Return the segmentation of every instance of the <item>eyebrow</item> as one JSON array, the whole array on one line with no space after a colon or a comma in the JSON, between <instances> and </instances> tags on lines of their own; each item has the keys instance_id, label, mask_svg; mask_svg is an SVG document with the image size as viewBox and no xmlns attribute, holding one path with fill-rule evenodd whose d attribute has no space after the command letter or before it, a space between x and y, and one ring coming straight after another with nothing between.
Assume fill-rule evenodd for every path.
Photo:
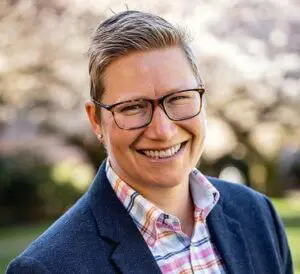
<instances>
[{"instance_id":1,"label":"eyebrow","mask_svg":"<svg viewBox=\"0 0 300 274\"><path fill-rule=\"evenodd\" d=\"M133 96L135 97L131 96L133 97L122 98L121 100L118 100L114 103L120 103L122 102L133 101L147 99L151 99L151 98L143 96Z\"/></svg>"},{"instance_id":2,"label":"eyebrow","mask_svg":"<svg viewBox=\"0 0 300 274\"><path fill-rule=\"evenodd\" d=\"M182 91L187 90L202 89L202 88L204 89L205 87L203 83L201 83L201 84L194 88L176 88L168 90L167 92L157 98L152 98L144 96L137 96L130 98L131 97L125 98L121 99L123 100L118 100L114 103L112 104L115 104L123 102L133 101L146 99L147 100L155 100L163 97L173 93Z\"/></svg>"}]
</instances>

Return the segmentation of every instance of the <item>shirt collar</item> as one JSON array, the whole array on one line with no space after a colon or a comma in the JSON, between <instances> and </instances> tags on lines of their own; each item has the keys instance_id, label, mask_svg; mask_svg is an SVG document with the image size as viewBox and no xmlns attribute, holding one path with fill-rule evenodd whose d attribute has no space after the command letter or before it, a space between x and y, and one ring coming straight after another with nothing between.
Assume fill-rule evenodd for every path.
<instances>
[{"instance_id":1,"label":"shirt collar","mask_svg":"<svg viewBox=\"0 0 300 274\"><path fill-rule=\"evenodd\" d=\"M110 165L109 160L106 163L106 174L109 181L118 198L130 214L134 221L147 243L151 242L154 243L156 239L156 223L163 220L168 216L177 222L179 222L177 218L165 212L146 199L118 177ZM190 188L195 208L195 215L196 221L200 220L201 221L205 220L210 212L219 200L220 195L218 191L198 169L194 168L190 174L189 181L190 179Z\"/></svg>"},{"instance_id":2,"label":"shirt collar","mask_svg":"<svg viewBox=\"0 0 300 274\"><path fill-rule=\"evenodd\" d=\"M217 203L220 197L220 193L198 169L194 168L191 172L189 177L190 181L190 188L193 199L193 200L195 207L195 211L201 212L201 217L204 221L205 220L210 212Z\"/></svg>"},{"instance_id":3,"label":"shirt collar","mask_svg":"<svg viewBox=\"0 0 300 274\"><path fill-rule=\"evenodd\" d=\"M106 174L109 181L113 189L117 196L128 212L134 221L144 238L147 242L152 242L156 240L156 222L163 217L164 212L152 203L137 192L126 183L119 178L110 165L108 160L106 166Z\"/></svg>"}]
</instances>

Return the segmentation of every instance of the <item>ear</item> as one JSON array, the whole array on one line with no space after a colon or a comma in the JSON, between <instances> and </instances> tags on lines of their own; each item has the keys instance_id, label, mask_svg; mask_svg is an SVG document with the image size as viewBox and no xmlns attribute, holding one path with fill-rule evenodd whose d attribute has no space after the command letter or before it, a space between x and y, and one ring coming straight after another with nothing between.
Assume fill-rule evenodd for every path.
<instances>
[{"instance_id":1,"label":"ear","mask_svg":"<svg viewBox=\"0 0 300 274\"><path fill-rule=\"evenodd\" d=\"M94 132L98 138L99 140L99 136L102 136L103 132L102 134L101 126L99 120L96 115L96 108L94 103L90 100L89 100L85 103L85 107L88 118Z\"/></svg>"}]
</instances>

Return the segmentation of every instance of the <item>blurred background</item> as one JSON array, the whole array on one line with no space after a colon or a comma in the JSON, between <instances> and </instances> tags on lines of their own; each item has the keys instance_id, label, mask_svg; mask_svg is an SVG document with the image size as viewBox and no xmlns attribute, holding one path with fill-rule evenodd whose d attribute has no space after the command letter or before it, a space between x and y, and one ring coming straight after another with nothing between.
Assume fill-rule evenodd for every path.
<instances>
[{"instance_id":1,"label":"blurred background","mask_svg":"<svg viewBox=\"0 0 300 274\"><path fill-rule=\"evenodd\" d=\"M106 155L90 129L84 109L84 101L89 98L88 61L86 54L91 33L98 23L112 14L129 9L136 9L155 13L175 24L187 28L193 38L192 46L207 88L208 132L205 152L199 164L203 173L247 185L271 197L285 224L293 254L296 272L300 274L300 15L300 2L296 0L226 0L152 1L82 0L0 0L0 273L4 271L8 261L18 254L54 220L69 208L87 189L99 165Z\"/></svg>"}]
</instances>

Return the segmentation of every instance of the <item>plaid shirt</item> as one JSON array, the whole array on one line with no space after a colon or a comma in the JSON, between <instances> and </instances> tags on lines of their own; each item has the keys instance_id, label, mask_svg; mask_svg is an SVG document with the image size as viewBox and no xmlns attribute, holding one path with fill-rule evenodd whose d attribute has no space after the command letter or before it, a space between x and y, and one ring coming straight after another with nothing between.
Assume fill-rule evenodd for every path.
<instances>
[{"instance_id":1,"label":"plaid shirt","mask_svg":"<svg viewBox=\"0 0 300 274\"><path fill-rule=\"evenodd\" d=\"M206 222L206 217L218 201L219 197L219 193L201 173L197 169L193 169L190 175L190 183L192 196L195 206L195 210L194 214L195 222L194 232L191 238L182 232L179 219L163 211L147 200L119 178L107 160L106 173L108 178L117 196L132 217L135 223L152 253L155 260L163 273L174 274L202 273L209 274L226 273L224 263L211 240Z\"/></svg>"}]
</instances>

